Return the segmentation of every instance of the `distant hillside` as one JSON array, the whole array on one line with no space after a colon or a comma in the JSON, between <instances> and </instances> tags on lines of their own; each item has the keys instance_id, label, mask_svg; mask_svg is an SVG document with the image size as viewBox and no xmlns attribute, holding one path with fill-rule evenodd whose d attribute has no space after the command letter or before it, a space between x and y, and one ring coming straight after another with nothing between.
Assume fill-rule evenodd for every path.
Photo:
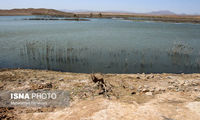
<instances>
[{"instance_id":1,"label":"distant hillside","mask_svg":"<svg viewBox=\"0 0 200 120\"><path fill-rule=\"evenodd\" d=\"M167 10L162 10L164 11L154 11L146 14L157 15L176 15L176 14L172 12Z\"/></svg>"},{"instance_id":2,"label":"distant hillside","mask_svg":"<svg viewBox=\"0 0 200 120\"><path fill-rule=\"evenodd\" d=\"M18 9L4 10L0 10L0 16L13 16L20 15L18 16L23 15L27 16L30 15L43 15L58 16L72 16L75 14L68 12L64 12L52 9L43 9L45 8L37 9L30 8L28 9Z\"/></svg>"}]
</instances>

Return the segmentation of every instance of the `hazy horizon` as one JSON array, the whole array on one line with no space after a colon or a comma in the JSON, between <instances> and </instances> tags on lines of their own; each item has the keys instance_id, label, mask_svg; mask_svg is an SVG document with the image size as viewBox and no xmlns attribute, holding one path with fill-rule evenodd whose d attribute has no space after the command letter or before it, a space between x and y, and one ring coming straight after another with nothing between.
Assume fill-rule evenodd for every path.
<instances>
[{"instance_id":1,"label":"hazy horizon","mask_svg":"<svg viewBox=\"0 0 200 120\"><path fill-rule=\"evenodd\" d=\"M146 13L154 11L161 11L166 10L179 14L200 14L200 6L199 8L200 1L198 0L161 0L163 1L157 0L122 0L108 0L110 1L102 0L101 1L95 0L68 0L69 1L63 0L59 0L59 2L55 0L33 0L35 1L27 0L1 0L0 9L4 9L25 8L44 8L62 10L64 9L73 11L76 10L98 11L120 11L127 12L142 13Z\"/></svg>"}]
</instances>

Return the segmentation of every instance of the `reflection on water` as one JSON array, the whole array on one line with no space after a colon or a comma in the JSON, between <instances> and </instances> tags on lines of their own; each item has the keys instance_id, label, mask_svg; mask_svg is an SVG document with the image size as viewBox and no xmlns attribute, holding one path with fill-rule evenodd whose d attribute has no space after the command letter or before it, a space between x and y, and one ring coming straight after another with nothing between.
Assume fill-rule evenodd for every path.
<instances>
[{"instance_id":1,"label":"reflection on water","mask_svg":"<svg viewBox=\"0 0 200 120\"><path fill-rule=\"evenodd\" d=\"M106 73L104 72L125 73L133 73L144 72L149 73L150 71L157 72L164 70L167 72L173 71L183 72L185 72L180 70L185 70L189 72L194 70L199 71L200 69L200 59L193 59L192 55L192 51L189 52L192 48L185 46L175 44L169 51L163 52L159 52L159 50L145 49L142 51L133 48L131 49L114 49L116 50L109 49L105 50L92 48L87 48L57 47L53 44L46 42L42 43L37 41L35 43L34 41L30 42L26 41L26 43L23 48L20 48L20 57L26 62L27 68L36 68L43 69L64 71L75 72L88 72L86 73L95 72L101 72Z\"/></svg>"},{"instance_id":2,"label":"reflection on water","mask_svg":"<svg viewBox=\"0 0 200 120\"><path fill-rule=\"evenodd\" d=\"M1 28L0 29L0 45L2 46L0 49L0 68L24 68L43 69L73 72L78 72L89 73L93 72L112 73L160 73L164 72L177 73L187 73L200 72L200 49L199 45L200 41L200 26L196 25L184 24L156 23L134 22L118 20L102 20L95 19L88 22L75 22L53 21L35 21L11 20L14 18L9 18L9 22L4 19L0 21Z\"/></svg>"}]
</instances>

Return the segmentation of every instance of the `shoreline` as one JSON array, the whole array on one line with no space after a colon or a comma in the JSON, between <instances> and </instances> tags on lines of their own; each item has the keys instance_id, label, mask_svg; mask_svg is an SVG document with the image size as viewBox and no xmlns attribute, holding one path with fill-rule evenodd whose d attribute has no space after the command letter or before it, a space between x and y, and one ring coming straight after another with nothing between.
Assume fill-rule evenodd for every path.
<instances>
[{"instance_id":1,"label":"shoreline","mask_svg":"<svg viewBox=\"0 0 200 120\"><path fill-rule=\"evenodd\" d=\"M169 119L176 120L181 120L185 119L190 120L198 120L200 116L200 73L188 74L169 74L165 73L161 74L105 74L97 73L93 74L75 73L51 71L46 70L16 69L0 69L0 90L63 90L70 91L70 106L66 108L16 108L16 107L7 109L5 108L0 108L0 111L5 111L0 114L0 118L4 117L14 119L33 119L38 120L42 118L47 120L52 119L62 120L63 119L73 119L77 120L82 119L92 119L96 120L109 118L114 118L118 120L122 118L126 120L136 119L151 120L151 119L158 120L165 120ZM94 83L94 79L91 75L95 76L95 79L99 80L103 79L104 83ZM100 87L102 84L107 87L104 88Z\"/></svg>"},{"instance_id":2,"label":"shoreline","mask_svg":"<svg viewBox=\"0 0 200 120\"><path fill-rule=\"evenodd\" d=\"M132 18L141 18L141 20L145 20L156 21L166 22L179 23L189 23L200 24L200 16L198 15L160 15L142 14L126 13L122 13L96 12L88 12L86 13L82 12L77 13L73 12L64 12L52 9L13 9L11 10L0 10L0 16L33 16L37 15L38 16L46 16L61 17L80 18L122 18L126 20L132 20Z\"/></svg>"},{"instance_id":3,"label":"shoreline","mask_svg":"<svg viewBox=\"0 0 200 120\"><path fill-rule=\"evenodd\" d=\"M106 73L96 72L92 73L78 72L70 72L64 71L54 70L40 69L36 69L26 68L28 69L24 68L0 68L0 72L7 71L19 70L30 71L39 71L54 72L62 73L77 74L85 74L89 75L96 74L113 75L164 75L162 74L167 75L191 75L198 74L196 75L200 74L200 73L169 73L171 72L167 73L169 72L154 73Z\"/></svg>"},{"instance_id":4,"label":"shoreline","mask_svg":"<svg viewBox=\"0 0 200 120\"><path fill-rule=\"evenodd\" d=\"M136 15L124 16L126 17L119 15L114 15L116 16L110 15L108 15L100 17L99 16L89 17L86 15L85 17L85 14L79 14L79 16L78 17L70 16L66 16L54 15L51 17L63 17L62 21L90 21L89 19L95 18L98 19L108 19L119 18L123 20L136 21L151 21L156 22L173 23L185 23L196 24L200 24L200 19L198 18L199 19L192 18L187 19L187 16L185 20L184 16L183 18L175 18L171 17L167 18L160 16L140 16ZM52 19L54 18L47 19L40 17L39 18L27 19L23 19L26 20L53 20L55 21L60 19ZM0 15L0 17L3 16L45 16L43 15ZM66 18L68 19L65 19ZM137 19L138 18L140 19Z\"/></svg>"}]
</instances>

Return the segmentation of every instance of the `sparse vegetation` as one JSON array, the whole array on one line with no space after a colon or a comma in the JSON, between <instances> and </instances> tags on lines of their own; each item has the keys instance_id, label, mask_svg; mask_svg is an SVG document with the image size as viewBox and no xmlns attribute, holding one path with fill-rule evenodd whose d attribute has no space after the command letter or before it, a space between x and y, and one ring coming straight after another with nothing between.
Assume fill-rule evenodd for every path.
<instances>
[{"instance_id":1,"label":"sparse vegetation","mask_svg":"<svg viewBox=\"0 0 200 120\"><path fill-rule=\"evenodd\" d=\"M192 54L193 50L193 48L188 44L182 41L179 41L175 42L173 47L169 49L169 54L172 55L187 55L187 56L191 54Z\"/></svg>"}]
</instances>

